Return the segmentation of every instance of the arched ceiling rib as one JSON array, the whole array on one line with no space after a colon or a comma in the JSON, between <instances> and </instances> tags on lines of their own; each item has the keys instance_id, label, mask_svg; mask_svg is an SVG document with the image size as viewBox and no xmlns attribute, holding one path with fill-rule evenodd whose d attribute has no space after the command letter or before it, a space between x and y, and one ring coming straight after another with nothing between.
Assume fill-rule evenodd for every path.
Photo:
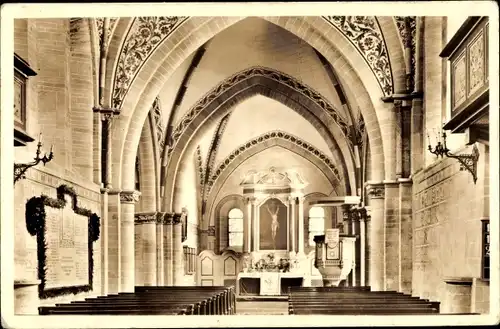
<instances>
[{"instance_id":1,"label":"arched ceiling rib","mask_svg":"<svg viewBox=\"0 0 500 329\"><path fill-rule=\"evenodd\" d=\"M135 77L147 58L155 51L159 44L165 41L171 33L181 26L190 17L170 16L162 17L135 17L127 33L127 37L122 45L118 59L115 76L112 82L112 107L121 109L122 101ZM372 16L323 16L322 18L340 31L356 48L366 61L376 78L384 95L388 96L392 94L393 90L392 74L386 44L376 17Z\"/></svg>"}]
</instances>

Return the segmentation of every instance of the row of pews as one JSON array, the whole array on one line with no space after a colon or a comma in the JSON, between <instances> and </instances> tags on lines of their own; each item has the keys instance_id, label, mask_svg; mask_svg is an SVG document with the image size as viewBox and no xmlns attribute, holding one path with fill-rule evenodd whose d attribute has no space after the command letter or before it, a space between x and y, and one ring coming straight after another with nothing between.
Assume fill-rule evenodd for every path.
<instances>
[{"instance_id":1,"label":"row of pews","mask_svg":"<svg viewBox=\"0 0 500 329\"><path fill-rule=\"evenodd\" d=\"M288 292L289 300L288 314L303 315L380 315L409 315L434 314L439 313L439 302L432 302L405 294L393 291L371 291L369 287L291 287Z\"/></svg>"},{"instance_id":2,"label":"row of pews","mask_svg":"<svg viewBox=\"0 0 500 329\"><path fill-rule=\"evenodd\" d=\"M217 286L207 287L185 286L151 286L149 287L135 287L135 292L115 294L93 298L87 298L82 301L74 301L70 303L39 307L39 315L231 315L236 313L236 299L234 287L225 287Z\"/></svg>"}]
</instances>

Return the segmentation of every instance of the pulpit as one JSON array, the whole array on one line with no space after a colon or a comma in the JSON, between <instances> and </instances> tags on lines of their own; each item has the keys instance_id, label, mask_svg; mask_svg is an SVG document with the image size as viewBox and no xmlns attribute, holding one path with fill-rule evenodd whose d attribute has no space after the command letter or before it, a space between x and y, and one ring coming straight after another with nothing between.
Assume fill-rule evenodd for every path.
<instances>
[{"instance_id":1,"label":"pulpit","mask_svg":"<svg viewBox=\"0 0 500 329\"><path fill-rule=\"evenodd\" d=\"M341 281L346 279L352 269L353 265L355 252L354 251L356 238L354 236L340 235L338 229L327 229L324 235L319 235L314 237L314 241L316 245L315 267L319 270L323 278L323 284L325 287L332 286L338 286Z\"/></svg>"}]
</instances>

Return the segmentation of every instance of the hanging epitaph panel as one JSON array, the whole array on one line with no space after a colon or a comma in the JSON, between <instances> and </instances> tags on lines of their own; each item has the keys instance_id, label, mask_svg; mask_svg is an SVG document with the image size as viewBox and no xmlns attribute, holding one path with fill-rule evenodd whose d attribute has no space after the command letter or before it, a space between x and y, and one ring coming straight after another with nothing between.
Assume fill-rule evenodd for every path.
<instances>
[{"instance_id":1,"label":"hanging epitaph panel","mask_svg":"<svg viewBox=\"0 0 500 329\"><path fill-rule=\"evenodd\" d=\"M288 227L287 218L288 208L278 199L273 198L269 199L260 206L260 250L288 250Z\"/></svg>"},{"instance_id":2,"label":"hanging epitaph panel","mask_svg":"<svg viewBox=\"0 0 500 329\"><path fill-rule=\"evenodd\" d=\"M39 286L39 298L43 299L68 294L74 294L91 291L93 284L93 243L99 239L100 233L100 219L98 215L90 210L78 206L78 198L74 189L66 185L60 185L57 189L57 200L44 195L29 199L26 204L26 227L30 235L35 236L37 240L38 268L38 278L41 282Z\"/></svg>"},{"instance_id":3,"label":"hanging epitaph panel","mask_svg":"<svg viewBox=\"0 0 500 329\"><path fill-rule=\"evenodd\" d=\"M74 213L72 202L67 196L65 207L61 209L46 207L46 225L45 229L46 241L46 281L45 285L46 289L74 286L86 285L89 281L89 254L88 241L89 237L88 226L88 217Z\"/></svg>"}]
</instances>

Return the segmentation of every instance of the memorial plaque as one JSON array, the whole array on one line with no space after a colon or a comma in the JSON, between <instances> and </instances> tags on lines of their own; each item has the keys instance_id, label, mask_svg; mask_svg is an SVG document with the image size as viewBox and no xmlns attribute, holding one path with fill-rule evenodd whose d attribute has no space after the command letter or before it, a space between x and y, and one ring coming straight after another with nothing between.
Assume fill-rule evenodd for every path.
<instances>
[{"instance_id":1,"label":"memorial plaque","mask_svg":"<svg viewBox=\"0 0 500 329\"><path fill-rule=\"evenodd\" d=\"M75 213L72 208L72 202L70 200L63 209L59 209L50 207L45 207L46 217L46 230L45 234L46 244L46 278L45 289L75 286L81 286L89 284L89 252L88 243L89 239L88 224L88 217L81 215Z\"/></svg>"}]
</instances>

